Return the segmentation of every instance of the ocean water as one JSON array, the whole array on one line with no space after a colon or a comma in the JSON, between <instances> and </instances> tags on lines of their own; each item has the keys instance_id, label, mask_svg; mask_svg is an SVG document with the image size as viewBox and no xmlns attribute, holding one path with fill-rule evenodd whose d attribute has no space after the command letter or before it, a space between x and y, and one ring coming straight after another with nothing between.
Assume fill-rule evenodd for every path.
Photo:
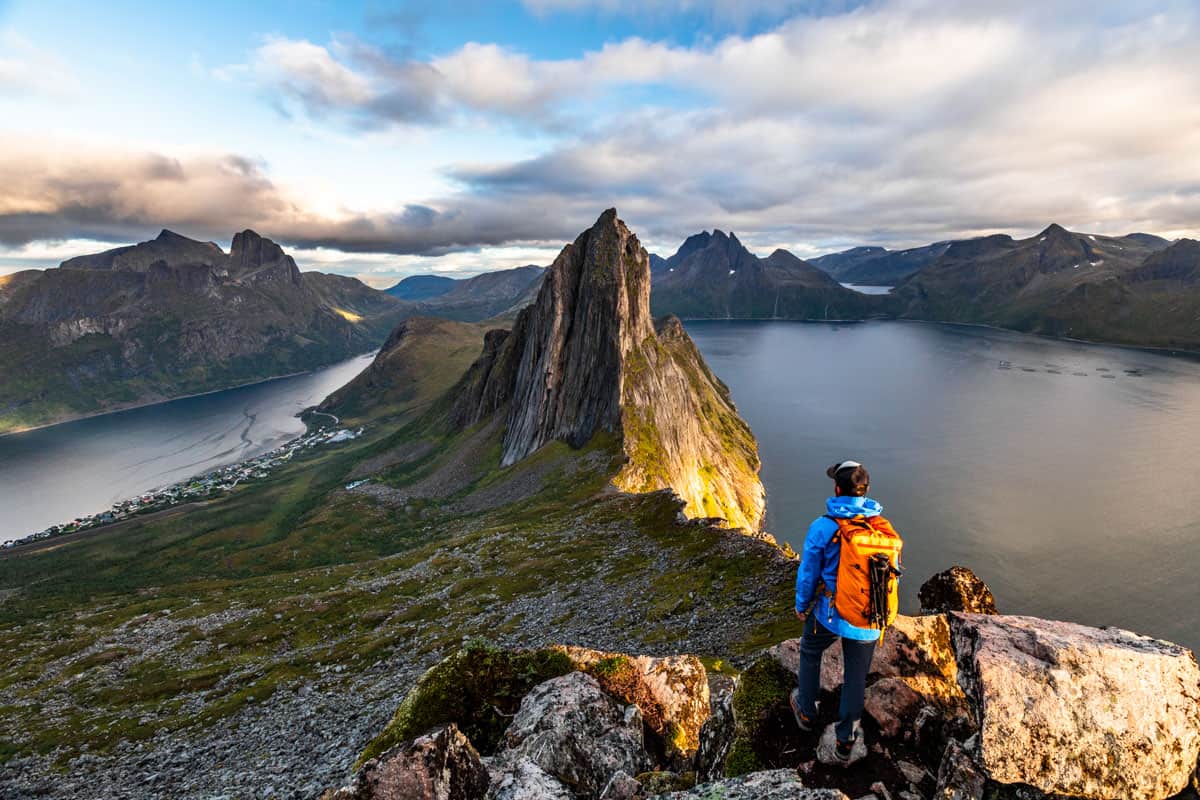
<instances>
[{"instance_id":1,"label":"ocean water","mask_svg":"<svg viewBox=\"0 0 1200 800\"><path fill-rule=\"evenodd\" d=\"M848 324L698 321L686 325L712 369L729 385L738 408L758 437L768 501L767 529L799 550L809 523L820 514L831 486L823 471L830 463L853 458L869 466L874 496L905 537L903 607L914 612L920 582L955 563L972 567L992 588L1001 611L1122 627L1200 648L1200 394L1200 361L1136 350L1075 343L974 327L895 322Z\"/></svg>"},{"instance_id":2,"label":"ocean water","mask_svg":"<svg viewBox=\"0 0 1200 800\"><path fill-rule=\"evenodd\" d=\"M372 361L372 353L308 373L0 437L0 542L15 539L86 514L101 512L117 501L271 450L305 431L296 414L304 408L316 404L357 375Z\"/></svg>"}]
</instances>

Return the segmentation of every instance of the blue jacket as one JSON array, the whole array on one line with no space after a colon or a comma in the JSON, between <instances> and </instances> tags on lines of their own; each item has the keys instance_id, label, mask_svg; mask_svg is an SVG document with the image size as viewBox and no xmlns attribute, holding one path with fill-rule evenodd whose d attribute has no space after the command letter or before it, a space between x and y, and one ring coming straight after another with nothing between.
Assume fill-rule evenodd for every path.
<instances>
[{"instance_id":1,"label":"blue jacket","mask_svg":"<svg viewBox=\"0 0 1200 800\"><path fill-rule=\"evenodd\" d=\"M877 629L856 627L842 619L830 599L824 592L818 593L818 586L823 582L830 593L835 593L840 555L840 544L832 539L839 528L833 520L822 515L811 524L805 539L796 581L795 607L797 611L808 612L815 598L817 606L810 612L816 615L816 620L833 633L846 638L865 641L877 640L881 632ZM836 518L869 517L881 515L882 505L867 497L834 496L826 499L827 514Z\"/></svg>"}]
</instances>

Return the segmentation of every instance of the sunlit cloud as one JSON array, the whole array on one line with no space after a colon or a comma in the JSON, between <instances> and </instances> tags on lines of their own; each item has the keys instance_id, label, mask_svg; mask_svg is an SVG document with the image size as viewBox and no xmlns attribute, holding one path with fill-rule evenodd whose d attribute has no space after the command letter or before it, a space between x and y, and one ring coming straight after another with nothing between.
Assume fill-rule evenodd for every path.
<instances>
[{"instance_id":1,"label":"sunlit cloud","mask_svg":"<svg viewBox=\"0 0 1200 800\"><path fill-rule=\"evenodd\" d=\"M334 269L378 283L420 269L463 273L550 259L509 260L504 247L550 255L613 204L654 250L666 253L697 229L730 229L761 253L785 245L803 256L858 243L908 246L999 230L1028 235L1052 221L1096 233L1152 232L1170 236L1197 235L1200 225L1200 9L1189 3L928 3L923 0L887 0L866 4L763 2L750 9L771 23L683 43L631 36L550 58L502 41L463 42L417 59L344 34L320 39L272 35L237 62L211 72L219 85L245 85L283 113L277 124L303 138L339 137L387 162L422 165L425 191L373 187L375 203L346 208L339 199L353 194L318 162L304 176L276 172L267 154L105 148L13 137L0 143L0 241L12 248L49 240L134 241L165 227L224 242L236 230L250 226ZM463 147L431 159L399 135L433 141L494 125L530 141L529 156L500 157L486 147ZM632 14L628 3L547 0L526 4L550 23L561 13ZM655 13L731 14L733 4L662 1ZM336 185L337 192L297 194L290 186ZM1053 21L1065 14L1074 20L1068 31Z\"/></svg>"}]
</instances>

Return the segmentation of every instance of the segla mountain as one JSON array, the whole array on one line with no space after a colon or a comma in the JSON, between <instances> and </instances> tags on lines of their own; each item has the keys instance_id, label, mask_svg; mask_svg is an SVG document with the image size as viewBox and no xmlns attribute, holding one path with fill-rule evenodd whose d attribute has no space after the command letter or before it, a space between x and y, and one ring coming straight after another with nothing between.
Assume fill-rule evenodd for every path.
<instances>
[{"instance_id":1,"label":"segla mountain","mask_svg":"<svg viewBox=\"0 0 1200 800\"><path fill-rule=\"evenodd\" d=\"M484 354L470 370L453 411L453 421L462 426L475 425L496 414L506 420L500 462L509 466L556 439L580 448L600 431L619 434L626 462L612 483L624 491L643 492L672 488L684 501L687 516L721 518L732 526L757 531L763 515L764 491L758 476L759 463L753 435L735 411L727 388L711 373L677 318L669 316L653 322L650 311L651 277L649 255L612 208L562 251L547 272L534 303L520 312L511 332L493 331L487 337Z\"/></svg>"},{"instance_id":2,"label":"segla mountain","mask_svg":"<svg viewBox=\"0 0 1200 800\"><path fill-rule=\"evenodd\" d=\"M248 229L235 235L228 255L216 243L196 241L165 230L155 240L64 261L57 269L23 271L0 278L0 433L311 369L376 347L410 306L353 278L299 270L294 259L273 242Z\"/></svg>"}]
</instances>

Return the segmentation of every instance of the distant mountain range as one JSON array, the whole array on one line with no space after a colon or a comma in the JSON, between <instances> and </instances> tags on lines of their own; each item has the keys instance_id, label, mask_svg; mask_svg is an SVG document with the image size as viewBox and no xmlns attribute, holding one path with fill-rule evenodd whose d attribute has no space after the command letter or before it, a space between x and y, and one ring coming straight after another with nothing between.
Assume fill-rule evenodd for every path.
<instances>
[{"instance_id":1,"label":"distant mountain range","mask_svg":"<svg viewBox=\"0 0 1200 800\"><path fill-rule=\"evenodd\" d=\"M1003 234L936 243L894 252L880 247L859 247L805 261L781 249L764 259L751 254L734 235L716 231L691 235L669 259L651 255L654 311L689 318L865 319L874 317L985 324L1054 336L1169 349L1200 350L1200 243L1186 239L1175 242L1140 232L1117 237L1072 232L1054 223L1035 236L1019 240ZM868 296L844 288L842 284L894 286L887 296Z\"/></svg>"},{"instance_id":2,"label":"distant mountain range","mask_svg":"<svg viewBox=\"0 0 1200 800\"><path fill-rule=\"evenodd\" d=\"M544 271L543 267L529 265L520 267L484 273L473 278L459 279L433 275L419 275L406 278L385 291L394 297L420 303L413 313L436 316L461 321L477 321L496 316L513 315L522 307L532 302Z\"/></svg>"},{"instance_id":3,"label":"distant mountain range","mask_svg":"<svg viewBox=\"0 0 1200 800\"><path fill-rule=\"evenodd\" d=\"M1145 233L1114 237L1071 232L1054 223L1033 237L1017 240L1004 234L953 242L942 256L899 284L892 293L895 314L907 318L990 324L1029 332L1098 341L1200 351L1200 286L1196 280L1200 265L1197 242L1185 239L1174 243Z\"/></svg>"},{"instance_id":4,"label":"distant mountain range","mask_svg":"<svg viewBox=\"0 0 1200 800\"><path fill-rule=\"evenodd\" d=\"M949 246L951 242L939 242L926 246L896 251L892 251L876 246L856 247L846 251L810 259L809 263L843 283L866 285L893 286L941 256Z\"/></svg>"},{"instance_id":5,"label":"distant mountain range","mask_svg":"<svg viewBox=\"0 0 1200 800\"><path fill-rule=\"evenodd\" d=\"M845 288L829 275L785 250L779 249L766 258L755 257L734 235L715 230L690 236L672 257L652 260L652 307L656 315L669 313L685 318L856 319L873 314L879 304L877 300Z\"/></svg>"},{"instance_id":6,"label":"distant mountain range","mask_svg":"<svg viewBox=\"0 0 1200 800\"><path fill-rule=\"evenodd\" d=\"M229 254L212 242L201 242L164 230L152 241L70 259L55 269L27 270L0 278L0 433L311 369L375 348L409 309L408 304L349 277L300 271L292 257L273 242L248 229L234 236Z\"/></svg>"},{"instance_id":7,"label":"distant mountain range","mask_svg":"<svg viewBox=\"0 0 1200 800\"><path fill-rule=\"evenodd\" d=\"M21 271L0 278L0 433L311 369L377 347L401 320L421 315L466 322L510 322L537 297L546 269L531 265L460 280L432 275L411 277L382 293L348 277L301 271L279 245L247 229L234 237L229 254L214 243L198 241L165 230L154 240L66 260L57 269ZM693 318L842 320L897 318L987 324L1035 333L1133 345L1200 351L1200 243L1137 233L1116 237L1076 233L1054 224L1027 240L1000 234L895 251L865 246L805 261L782 249L760 259L733 235L717 230L691 235L670 258L649 255L653 314ZM842 287L842 283L895 285L889 296L870 296Z\"/></svg>"}]
</instances>

